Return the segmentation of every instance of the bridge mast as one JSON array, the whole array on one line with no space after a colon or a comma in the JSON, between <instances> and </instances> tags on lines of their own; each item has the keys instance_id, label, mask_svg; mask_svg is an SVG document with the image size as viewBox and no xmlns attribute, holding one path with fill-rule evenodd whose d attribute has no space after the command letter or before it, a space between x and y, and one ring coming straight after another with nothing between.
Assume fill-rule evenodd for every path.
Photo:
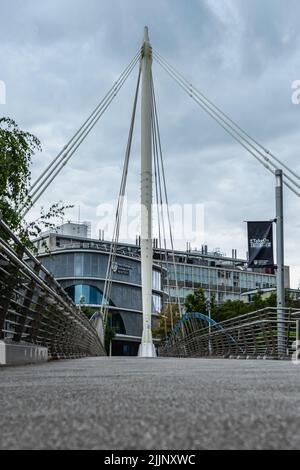
<instances>
[{"instance_id":1,"label":"bridge mast","mask_svg":"<svg viewBox=\"0 0 300 470\"><path fill-rule=\"evenodd\" d=\"M152 229L152 124L152 103L151 82L152 60L152 50L149 39L148 27L145 27L144 34L144 42L142 48L142 56L141 60L142 76L141 115L141 260L142 282L143 323L143 331L142 340L139 351L139 357L156 357L156 353L152 338L152 328L151 324L152 314L152 278L153 252Z\"/></svg>"}]
</instances>

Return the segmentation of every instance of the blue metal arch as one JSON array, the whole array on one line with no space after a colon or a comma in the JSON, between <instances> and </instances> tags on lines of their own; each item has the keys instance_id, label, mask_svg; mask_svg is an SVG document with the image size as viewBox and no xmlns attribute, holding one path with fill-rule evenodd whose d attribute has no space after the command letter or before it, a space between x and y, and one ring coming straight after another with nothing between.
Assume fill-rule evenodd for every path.
<instances>
[{"instance_id":1,"label":"blue metal arch","mask_svg":"<svg viewBox=\"0 0 300 470\"><path fill-rule=\"evenodd\" d=\"M193 313L185 313L180 320L178 320L171 333L170 337L175 336L177 332L181 329L185 322L191 319L198 319L206 321L209 324L213 326L217 325L217 322L203 313L195 312L191 312Z\"/></svg>"},{"instance_id":2,"label":"blue metal arch","mask_svg":"<svg viewBox=\"0 0 300 470\"><path fill-rule=\"evenodd\" d=\"M176 335L180 329L181 329L185 322L191 319L199 319L207 322L209 324L207 325L215 326L221 330L224 330L224 327L214 320L206 315L202 313L198 312L192 312L190 313L185 313L182 317L176 324L173 329L168 339L168 341L172 340ZM225 335L228 336L232 342L236 343L236 339L229 334Z\"/></svg>"}]
</instances>

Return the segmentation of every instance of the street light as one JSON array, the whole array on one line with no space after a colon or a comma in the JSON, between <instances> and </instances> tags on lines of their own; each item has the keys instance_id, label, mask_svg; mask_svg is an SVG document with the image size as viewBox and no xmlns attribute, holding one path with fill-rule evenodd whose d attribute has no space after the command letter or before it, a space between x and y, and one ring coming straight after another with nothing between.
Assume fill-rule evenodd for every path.
<instances>
[{"instance_id":1,"label":"street light","mask_svg":"<svg viewBox=\"0 0 300 470\"><path fill-rule=\"evenodd\" d=\"M209 344L208 342L209 349L209 353L210 357L212 355L211 338L211 301L210 296L208 299L207 297L205 304L206 302L206 310L208 314L209 320Z\"/></svg>"}]
</instances>

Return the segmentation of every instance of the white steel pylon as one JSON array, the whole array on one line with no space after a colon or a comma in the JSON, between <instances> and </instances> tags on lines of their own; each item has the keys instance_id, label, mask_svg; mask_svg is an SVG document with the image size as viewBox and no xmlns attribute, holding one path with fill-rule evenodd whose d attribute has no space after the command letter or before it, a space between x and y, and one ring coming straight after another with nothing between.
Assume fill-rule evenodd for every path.
<instances>
[{"instance_id":1,"label":"white steel pylon","mask_svg":"<svg viewBox=\"0 0 300 470\"><path fill-rule=\"evenodd\" d=\"M145 27L141 61L142 77L141 118L141 260L142 282L143 325L142 341L139 350L139 357L156 357L156 351L153 343L152 334L152 277L153 253L152 230L152 125L152 103L151 82L152 60L152 50L149 39L148 27Z\"/></svg>"}]
</instances>

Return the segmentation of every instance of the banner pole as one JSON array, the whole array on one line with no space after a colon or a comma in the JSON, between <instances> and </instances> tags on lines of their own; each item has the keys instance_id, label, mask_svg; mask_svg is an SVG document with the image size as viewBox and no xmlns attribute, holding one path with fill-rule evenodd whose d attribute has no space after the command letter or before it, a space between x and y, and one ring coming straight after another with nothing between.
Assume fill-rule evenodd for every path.
<instances>
[{"instance_id":1,"label":"banner pole","mask_svg":"<svg viewBox=\"0 0 300 470\"><path fill-rule=\"evenodd\" d=\"M278 344L278 357L286 355L286 349L285 326L284 322L285 316L285 293L284 270L284 227L283 204L283 174L282 170L276 170L275 177L276 175L276 238L277 260L277 302Z\"/></svg>"}]
</instances>

